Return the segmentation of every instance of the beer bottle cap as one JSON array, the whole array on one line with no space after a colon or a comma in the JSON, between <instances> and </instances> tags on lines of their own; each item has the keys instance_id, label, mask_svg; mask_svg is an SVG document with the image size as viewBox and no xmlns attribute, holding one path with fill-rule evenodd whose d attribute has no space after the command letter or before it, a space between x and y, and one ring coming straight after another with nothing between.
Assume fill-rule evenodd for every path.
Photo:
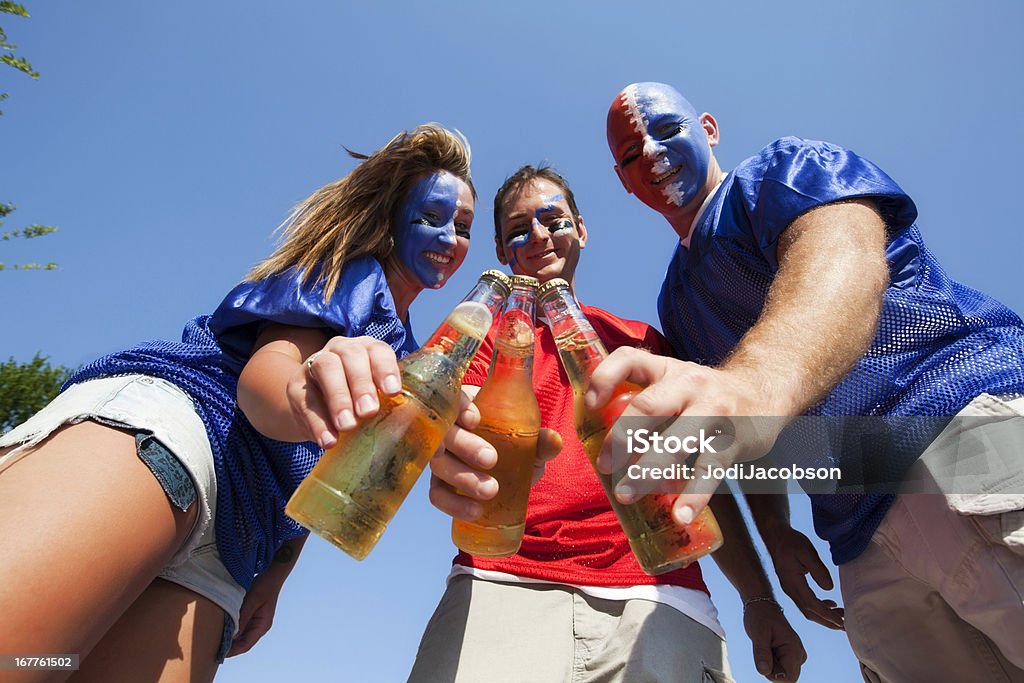
<instances>
[{"instance_id":1,"label":"beer bottle cap","mask_svg":"<svg viewBox=\"0 0 1024 683\"><path fill-rule=\"evenodd\" d=\"M484 271L479 278L482 282L485 280L494 284L507 296L511 291L511 287L508 276L507 276L499 270L492 269Z\"/></svg>"},{"instance_id":2,"label":"beer bottle cap","mask_svg":"<svg viewBox=\"0 0 1024 683\"><path fill-rule=\"evenodd\" d=\"M536 277L521 275L512 275L510 278L510 282L512 287L518 286L523 287L536 288L538 285L538 281Z\"/></svg>"},{"instance_id":3,"label":"beer bottle cap","mask_svg":"<svg viewBox=\"0 0 1024 683\"><path fill-rule=\"evenodd\" d=\"M559 278L553 278L540 285L537 292L537 298L543 298L548 293L558 288L568 289L569 285L566 280Z\"/></svg>"}]
</instances>

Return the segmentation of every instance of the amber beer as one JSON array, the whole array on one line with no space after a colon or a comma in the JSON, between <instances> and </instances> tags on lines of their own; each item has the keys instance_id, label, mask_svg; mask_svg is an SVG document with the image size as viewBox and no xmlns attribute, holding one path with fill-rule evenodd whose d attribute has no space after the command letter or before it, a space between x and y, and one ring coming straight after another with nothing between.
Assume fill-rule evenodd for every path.
<instances>
[{"instance_id":1,"label":"amber beer","mask_svg":"<svg viewBox=\"0 0 1024 683\"><path fill-rule=\"evenodd\" d=\"M334 544L359 561L370 553L457 417L463 375L510 291L507 277L499 271L484 271L474 289L449 315L421 349L400 360L403 389L394 397L380 395L380 411L353 431L341 434L336 444L326 452L288 501L285 513L304 526Z\"/></svg>"},{"instance_id":2,"label":"amber beer","mask_svg":"<svg viewBox=\"0 0 1024 683\"><path fill-rule=\"evenodd\" d=\"M624 531L641 568L648 574L657 575L685 566L720 547L723 541L717 521L709 508L704 508L691 524L681 528L672 521L671 512L674 496L649 494L630 504L622 504L614 495L612 477L596 470L596 460L609 429L641 386L623 382L616 390L614 396L601 411L589 410L584 406L584 397L592 371L607 355L607 351L581 310L565 280L553 279L540 286L538 298L555 340L561 361L574 390L577 433Z\"/></svg>"},{"instance_id":3,"label":"amber beer","mask_svg":"<svg viewBox=\"0 0 1024 683\"><path fill-rule=\"evenodd\" d=\"M527 504L536 456L541 413L532 386L535 308L537 279L518 275L511 278L512 291L497 329L494 352L488 377L474 401L481 414L481 422L474 432L494 446L498 456L496 465L488 472L500 484L497 497L483 502L483 516L472 522L453 520L452 539L459 548L473 555L495 557L511 555L518 551L522 541Z\"/></svg>"}]
</instances>

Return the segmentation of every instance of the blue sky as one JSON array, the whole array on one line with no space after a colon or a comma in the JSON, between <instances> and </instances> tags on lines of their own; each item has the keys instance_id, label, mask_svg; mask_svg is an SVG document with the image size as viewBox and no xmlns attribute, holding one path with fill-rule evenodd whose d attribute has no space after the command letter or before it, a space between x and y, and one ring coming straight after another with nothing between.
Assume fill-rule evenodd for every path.
<instances>
[{"instance_id":1,"label":"blue sky","mask_svg":"<svg viewBox=\"0 0 1024 683\"><path fill-rule=\"evenodd\" d=\"M591 236L576 279L580 299L627 317L656 322L655 299L674 241L667 224L620 189L604 141L604 113L618 89L633 81L657 80L671 83L719 121L722 139L715 154L727 169L783 134L828 140L849 147L881 165L917 201L924 238L953 276L1024 312L1020 275L1019 160L1024 150L1021 88L1023 5L1015 1L945 2L914 0L731 2L714 11L710 3L488 2L291 3L224 0L204 3L28 2L31 20L2 17L8 37L42 74L38 82L0 68L0 91L11 92L0 119L0 199L17 205L4 230L36 222L60 226L57 234L34 241L0 243L0 262L57 261L58 272L0 272L0 358L30 359L37 350L71 367L148 337L177 338L184 320L212 309L254 262L271 252L273 230L308 192L352 169L342 147L371 152L400 130L431 120L461 129L473 143L474 177L481 195L469 258L444 291L426 293L413 305L413 325L424 339L485 268L495 267L490 206L495 188L520 164L550 161L571 181ZM219 681L321 680L403 681L453 555L447 519L428 505L422 481L367 561L357 563L319 539L312 540L285 588L274 628L253 651L224 665ZM844 637L809 623L791 606L786 610L811 653L802 681L860 681ZM758 681L740 620L738 599L709 561L704 567L727 632L737 681ZM794 523L812 536L805 497L793 497Z\"/></svg>"}]
</instances>

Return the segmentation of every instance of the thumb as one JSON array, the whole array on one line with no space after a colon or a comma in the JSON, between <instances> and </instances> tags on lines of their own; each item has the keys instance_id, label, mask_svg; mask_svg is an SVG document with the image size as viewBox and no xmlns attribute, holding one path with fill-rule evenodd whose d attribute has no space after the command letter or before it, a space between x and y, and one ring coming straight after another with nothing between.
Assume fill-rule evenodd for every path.
<instances>
[{"instance_id":1,"label":"thumb","mask_svg":"<svg viewBox=\"0 0 1024 683\"><path fill-rule=\"evenodd\" d=\"M805 564L811 576L820 588L827 590L831 590L835 587L831 574L826 566L821 560L813 549L811 549L812 556Z\"/></svg>"},{"instance_id":2,"label":"thumb","mask_svg":"<svg viewBox=\"0 0 1024 683\"><path fill-rule=\"evenodd\" d=\"M753 656L756 668L759 673L766 676L771 673L773 657L769 639L764 634L760 633L755 636L752 635Z\"/></svg>"},{"instance_id":3,"label":"thumb","mask_svg":"<svg viewBox=\"0 0 1024 683\"><path fill-rule=\"evenodd\" d=\"M563 446L563 441L561 436L557 431L542 427L539 431L537 459L542 462L546 462L557 456L560 452Z\"/></svg>"},{"instance_id":4,"label":"thumb","mask_svg":"<svg viewBox=\"0 0 1024 683\"><path fill-rule=\"evenodd\" d=\"M812 577L815 581L822 589L831 591L834 587L834 582L827 568L822 563L818 563L810 566L810 572Z\"/></svg>"}]
</instances>

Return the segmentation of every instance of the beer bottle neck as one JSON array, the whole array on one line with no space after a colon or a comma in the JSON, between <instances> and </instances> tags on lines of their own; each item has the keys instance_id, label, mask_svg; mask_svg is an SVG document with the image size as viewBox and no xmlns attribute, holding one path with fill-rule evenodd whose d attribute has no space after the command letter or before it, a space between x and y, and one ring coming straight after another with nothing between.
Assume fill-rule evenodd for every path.
<instances>
[{"instance_id":1,"label":"beer bottle neck","mask_svg":"<svg viewBox=\"0 0 1024 683\"><path fill-rule=\"evenodd\" d=\"M642 388L629 382L622 382L614 391L613 398L599 410L589 410L584 407L583 397L589 385L591 375L596 367L608 354L604 345L583 313L579 305L566 286L545 291L542 295L541 303L545 316L552 331L562 364L572 385L576 399L576 419L577 433L583 441L610 428L633 397Z\"/></svg>"},{"instance_id":2,"label":"beer bottle neck","mask_svg":"<svg viewBox=\"0 0 1024 683\"><path fill-rule=\"evenodd\" d=\"M582 394L586 390L592 370L608 355L604 345L583 313L578 303L567 288L561 288L547 293L541 303L567 375L576 393Z\"/></svg>"},{"instance_id":3,"label":"beer bottle neck","mask_svg":"<svg viewBox=\"0 0 1024 683\"><path fill-rule=\"evenodd\" d=\"M423 346L422 351L428 350L444 354L454 366L454 375L460 381L490 327L497 312L505 302L506 292L496 283L489 279L482 277L461 303L457 305Z\"/></svg>"},{"instance_id":4,"label":"beer bottle neck","mask_svg":"<svg viewBox=\"0 0 1024 683\"><path fill-rule=\"evenodd\" d=\"M513 289L497 329L494 352L490 374L508 376L520 374L532 381L532 372L535 338L535 287L515 285Z\"/></svg>"}]
</instances>

